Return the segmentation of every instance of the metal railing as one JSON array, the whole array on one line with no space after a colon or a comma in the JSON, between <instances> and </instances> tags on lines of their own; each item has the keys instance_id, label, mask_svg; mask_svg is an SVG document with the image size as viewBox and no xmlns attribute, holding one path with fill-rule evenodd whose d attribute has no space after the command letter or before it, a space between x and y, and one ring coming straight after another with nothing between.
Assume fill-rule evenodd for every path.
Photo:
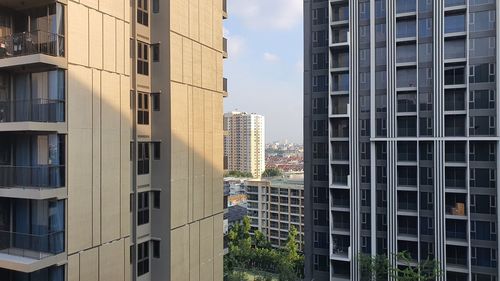
<instances>
[{"instance_id":1,"label":"metal railing","mask_svg":"<svg viewBox=\"0 0 500 281\"><path fill-rule=\"evenodd\" d=\"M6 231L0 231L0 253L16 256L25 257L38 260L64 252L64 231L59 231L46 234L31 234Z\"/></svg>"},{"instance_id":2,"label":"metal railing","mask_svg":"<svg viewBox=\"0 0 500 281\"><path fill-rule=\"evenodd\" d=\"M60 35L44 31L34 31L30 32L16 33L8 36L0 37L0 59L11 57L23 56L35 54L44 54L54 56L64 56L64 37Z\"/></svg>"},{"instance_id":3,"label":"metal railing","mask_svg":"<svg viewBox=\"0 0 500 281\"><path fill-rule=\"evenodd\" d=\"M0 101L0 123L9 122L64 122L65 118L65 100L35 99L31 99L29 100L20 100Z\"/></svg>"},{"instance_id":4,"label":"metal railing","mask_svg":"<svg viewBox=\"0 0 500 281\"><path fill-rule=\"evenodd\" d=\"M29 166L18 166L0 165L0 188L33 188L37 189L46 188L57 188L65 186L65 166L51 165Z\"/></svg>"}]
</instances>

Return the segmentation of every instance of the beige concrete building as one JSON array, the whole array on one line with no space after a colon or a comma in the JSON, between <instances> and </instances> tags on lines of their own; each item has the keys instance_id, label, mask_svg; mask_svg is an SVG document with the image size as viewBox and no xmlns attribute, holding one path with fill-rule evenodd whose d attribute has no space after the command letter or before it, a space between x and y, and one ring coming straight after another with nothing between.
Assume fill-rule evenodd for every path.
<instances>
[{"instance_id":1,"label":"beige concrete building","mask_svg":"<svg viewBox=\"0 0 500 281\"><path fill-rule=\"evenodd\" d=\"M234 112L224 113L224 169L228 171L236 171L252 173L253 177L260 178L265 169L265 121L264 116L258 115L253 113L249 113L233 111Z\"/></svg>"},{"instance_id":2,"label":"beige concrete building","mask_svg":"<svg viewBox=\"0 0 500 281\"><path fill-rule=\"evenodd\" d=\"M226 16L224 0L23 0L0 0L0 281L32 280L41 281L222 280L223 232L222 216L223 139L222 100L227 93L222 67L226 44L222 37L222 21Z\"/></svg>"},{"instance_id":3,"label":"beige concrete building","mask_svg":"<svg viewBox=\"0 0 500 281\"><path fill-rule=\"evenodd\" d=\"M249 180L245 182L247 193L247 208L251 226L251 233L258 229L263 232L274 247L281 247L285 246L289 231L292 226L296 228L299 233L297 240L303 247L304 241L304 195L303 174L290 174L285 177L281 177L259 180Z\"/></svg>"}]
</instances>

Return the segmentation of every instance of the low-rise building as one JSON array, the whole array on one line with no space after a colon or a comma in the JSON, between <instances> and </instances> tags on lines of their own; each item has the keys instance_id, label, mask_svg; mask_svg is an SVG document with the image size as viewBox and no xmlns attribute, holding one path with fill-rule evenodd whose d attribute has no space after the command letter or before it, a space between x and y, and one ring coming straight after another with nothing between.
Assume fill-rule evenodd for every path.
<instances>
[{"instance_id":1,"label":"low-rise building","mask_svg":"<svg viewBox=\"0 0 500 281\"><path fill-rule=\"evenodd\" d=\"M268 238L273 247L283 247L286 243L290 229L293 225L299 232L297 239L302 248L304 240L304 209L303 205L304 199L303 178L303 174L299 173L291 173L281 177L259 180L247 180L245 183L247 191L247 200L248 214L251 224L251 232L253 233L257 230L262 231Z\"/></svg>"}]
</instances>

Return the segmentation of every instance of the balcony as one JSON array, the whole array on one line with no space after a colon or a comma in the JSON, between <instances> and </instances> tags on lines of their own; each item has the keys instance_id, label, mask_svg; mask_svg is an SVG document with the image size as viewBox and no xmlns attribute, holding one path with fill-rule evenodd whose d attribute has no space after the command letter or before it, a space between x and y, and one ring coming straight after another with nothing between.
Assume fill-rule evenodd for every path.
<instances>
[{"instance_id":1,"label":"balcony","mask_svg":"<svg viewBox=\"0 0 500 281\"><path fill-rule=\"evenodd\" d=\"M51 198L66 198L65 183L65 138L63 135L51 134L43 134L9 133L7 134L0 134L0 197L24 198L40 200Z\"/></svg>"},{"instance_id":2,"label":"balcony","mask_svg":"<svg viewBox=\"0 0 500 281\"><path fill-rule=\"evenodd\" d=\"M445 7L461 6L466 5L466 0L445 0Z\"/></svg>"},{"instance_id":3,"label":"balcony","mask_svg":"<svg viewBox=\"0 0 500 281\"><path fill-rule=\"evenodd\" d=\"M228 97L228 80L227 78L223 78L223 95L224 97Z\"/></svg>"},{"instance_id":4,"label":"balcony","mask_svg":"<svg viewBox=\"0 0 500 281\"><path fill-rule=\"evenodd\" d=\"M37 99L31 99L29 100L0 101L0 123L21 122L41 122L45 123L49 122L53 123L58 122L64 122L65 106L65 100Z\"/></svg>"},{"instance_id":5,"label":"balcony","mask_svg":"<svg viewBox=\"0 0 500 281\"><path fill-rule=\"evenodd\" d=\"M228 58L228 42L227 38L223 38L223 58Z\"/></svg>"},{"instance_id":6,"label":"balcony","mask_svg":"<svg viewBox=\"0 0 500 281\"><path fill-rule=\"evenodd\" d=\"M227 0L224 0L222 1L223 5L222 13L223 15L223 19L227 19L228 17L227 2Z\"/></svg>"},{"instance_id":7,"label":"balcony","mask_svg":"<svg viewBox=\"0 0 500 281\"><path fill-rule=\"evenodd\" d=\"M349 257L350 237L349 236L339 235L334 235L332 236L331 245L331 258L334 259L347 260Z\"/></svg>"},{"instance_id":8,"label":"balcony","mask_svg":"<svg viewBox=\"0 0 500 281\"><path fill-rule=\"evenodd\" d=\"M396 3L396 11L398 14L401 13L407 13L416 12L416 0L398 0Z\"/></svg>"},{"instance_id":9,"label":"balcony","mask_svg":"<svg viewBox=\"0 0 500 281\"><path fill-rule=\"evenodd\" d=\"M58 34L42 31L34 31L32 32L28 32L16 33L8 36L0 37L0 59L3 59L13 57L25 56L39 54L43 54L56 57L60 56L64 56L64 38Z\"/></svg>"},{"instance_id":10,"label":"balcony","mask_svg":"<svg viewBox=\"0 0 500 281\"><path fill-rule=\"evenodd\" d=\"M7 68L16 67L23 65L32 67L43 66L66 68L67 62L65 59L65 9L63 4L54 2L47 5L40 6L40 1L26 0L28 1L20 1L19 4L13 3L18 1L8 1L2 4L14 10L7 15L3 15L0 20L5 23L3 27L3 32L4 36L0 38L0 68Z\"/></svg>"},{"instance_id":11,"label":"balcony","mask_svg":"<svg viewBox=\"0 0 500 281\"><path fill-rule=\"evenodd\" d=\"M46 265L55 264L59 261L63 261L64 259L62 254L64 251L64 231L59 231L47 234L39 235L4 231L0 231L0 266L3 268L7 268L23 272L32 272L46 267ZM14 264L17 263L17 265L7 265L10 264Z\"/></svg>"},{"instance_id":12,"label":"balcony","mask_svg":"<svg viewBox=\"0 0 500 281\"><path fill-rule=\"evenodd\" d=\"M0 268L24 272L31 272L57 264L64 263L66 259L65 250L65 200L31 200L12 198L0 198L0 213L2 213L2 220L0 220Z\"/></svg>"}]
</instances>

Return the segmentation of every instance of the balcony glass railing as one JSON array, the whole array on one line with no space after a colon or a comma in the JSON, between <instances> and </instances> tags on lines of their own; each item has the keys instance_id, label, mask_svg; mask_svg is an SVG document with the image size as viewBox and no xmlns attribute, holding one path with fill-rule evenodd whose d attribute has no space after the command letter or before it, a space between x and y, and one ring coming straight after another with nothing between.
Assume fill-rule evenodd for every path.
<instances>
[{"instance_id":1,"label":"balcony glass railing","mask_svg":"<svg viewBox=\"0 0 500 281\"><path fill-rule=\"evenodd\" d=\"M332 30L332 42L333 44L342 43L346 43L348 40L348 29L336 29Z\"/></svg>"},{"instance_id":2,"label":"balcony glass railing","mask_svg":"<svg viewBox=\"0 0 500 281\"><path fill-rule=\"evenodd\" d=\"M460 179L446 178L445 181L445 187L448 188L453 188L464 189L466 181L464 179Z\"/></svg>"},{"instance_id":3,"label":"balcony glass railing","mask_svg":"<svg viewBox=\"0 0 500 281\"><path fill-rule=\"evenodd\" d=\"M0 123L9 122L65 122L65 100L33 99L30 100L0 101Z\"/></svg>"},{"instance_id":4,"label":"balcony glass railing","mask_svg":"<svg viewBox=\"0 0 500 281\"><path fill-rule=\"evenodd\" d=\"M398 232L399 234L408 235L417 235L417 228L413 227L400 227L402 226L398 227Z\"/></svg>"},{"instance_id":5,"label":"balcony glass railing","mask_svg":"<svg viewBox=\"0 0 500 281\"><path fill-rule=\"evenodd\" d=\"M462 5L466 5L466 1L464 0L445 0L445 7L458 6Z\"/></svg>"},{"instance_id":6,"label":"balcony glass railing","mask_svg":"<svg viewBox=\"0 0 500 281\"><path fill-rule=\"evenodd\" d=\"M403 186L416 186L417 184L417 178L410 178L402 177L398 177L398 185Z\"/></svg>"},{"instance_id":7,"label":"balcony glass railing","mask_svg":"<svg viewBox=\"0 0 500 281\"><path fill-rule=\"evenodd\" d=\"M333 222L332 227L334 228L332 229L336 229L349 230L350 228L350 223L346 222Z\"/></svg>"},{"instance_id":8,"label":"balcony glass railing","mask_svg":"<svg viewBox=\"0 0 500 281\"><path fill-rule=\"evenodd\" d=\"M446 237L452 239L466 239L466 232L459 231L455 231L447 230L446 233Z\"/></svg>"},{"instance_id":9,"label":"balcony glass railing","mask_svg":"<svg viewBox=\"0 0 500 281\"><path fill-rule=\"evenodd\" d=\"M341 199L333 198L332 201L332 207L336 207L349 208L350 204L350 201L347 199Z\"/></svg>"},{"instance_id":10,"label":"balcony glass railing","mask_svg":"<svg viewBox=\"0 0 500 281\"><path fill-rule=\"evenodd\" d=\"M399 13L415 12L416 10L416 0L397 0L396 5L396 12Z\"/></svg>"},{"instance_id":11,"label":"balcony glass railing","mask_svg":"<svg viewBox=\"0 0 500 281\"><path fill-rule=\"evenodd\" d=\"M448 264L463 265L467 265L467 259L462 257L448 257L450 256L446 257L446 261Z\"/></svg>"},{"instance_id":12,"label":"balcony glass railing","mask_svg":"<svg viewBox=\"0 0 500 281\"><path fill-rule=\"evenodd\" d=\"M349 159L349 152L347 148L347 151L343 152L332 152L332 160L335 161L348 161Z\"/></svg>"},{"instance_id":13,"label":"balcony glass railing","mask_svg":"<svg viewBox=\"0 0 500 281\"><path fill-rule=\"evenodd\" d=\"M64 56L65 51L64 42L64 37L57 34L44 31L34 31L30 32L16 33L8 36L0 37L0 59L4 58L22 56L37 54L43 54L53 56Z\"/></svg>"},{"instance_id":14,"label":"balcony glass railing","mask_svg":"<svg viewBox=\"0 0 500 281\"><path fill-rule=\"evenodd\" d=\"M334 184L343 185L347 185L348 178L347 176L343 176L333 175L332 178L332 183Z\"/></svg>"},{"instance_id":15,"label":"balcony glass railing","mask_svg":"<svg viewBox=\"0 0 500 281\"><path fill-rule=\"evenodd\" d=\"M413 202L409 202L402 201L398 202L398 209L401 210L409 210L416 211L417 209L417 203Z\"/></svg>"},{"instance_id":16,"label":"balcony glass railing","mask_svg":"<svg viewBox=\"0 0 500 281\"><path fill-rule=\"evenodd\" d=\"M65 186L65 167L63 166L50 165L36 166L16 166L0 165L0 188L33 188L37 189L44 188L57 188Z\"/></svg>"},{"instance_id":17,"label":"balcony glass railing","mask_svg":"<svg viewBox=\"0 0 500 281\"><path fill-rule=\"evenodd\" d=\"M16 256L24 257L39 260L64 252L64 231L59 231L46 234L36 235L38 234L30 234L6 231L0 231L0 253Z\"/></svg>"}]
</instances>

